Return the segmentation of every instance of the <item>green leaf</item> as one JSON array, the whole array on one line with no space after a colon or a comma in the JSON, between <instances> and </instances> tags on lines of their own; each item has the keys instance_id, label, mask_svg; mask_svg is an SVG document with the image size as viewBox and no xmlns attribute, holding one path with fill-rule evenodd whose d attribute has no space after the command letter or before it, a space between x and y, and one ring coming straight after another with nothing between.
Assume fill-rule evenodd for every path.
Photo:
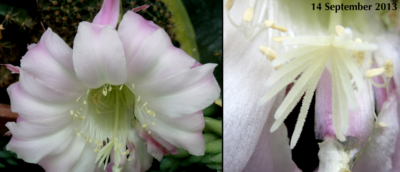
<instances>
[{"instance_id":1,"label":"green leaf","mask_svg":"<svg viewBox=\"0 0 400 172\"><path fill-rule=\"evenodd\" d=\"M175 160L171 166L170 170L168 171L171 172L177 171L178 167L179 169L180 161L179 160Z\"/></svg>"},{"instance_id":2,"label":"green leaf","mask_svg":"<svg viewBox=\"0 0 400 172\"><path fill-rule=\"evenodd\" d=\"M210 164L206 164L208 168L209 167L211 169L218 170L222 169L222 163L214 163Z\"/></svg>"},{"instance_id":3,"label":"green leaf","mask_svg":"<svg viewBox=\"0 0 400 172\"><path fill-rule=\"evenodd\" d=\"M205 145L206 147L206 148L205 152L208 153L218 153L222 152L222 139L217 139L219 140L215 140L210 142Z\"/></svg>"},{"instance_id":4,"label":"green leaf","mask_svg":"<svg viewBox=\"0 0 400 172\"><path fill-rule=\"evenodd\" d=\"M0 163L0 168L5 168L6 166L4 164Z\"/></svg>"},{"instance_id":5,"label":"green leaf","mask_svg":"<svg viewBox=\"0 0 400 172\"><path fill-rule=\"evenodd\" d=\"M205 128L207 128L211 130L216 134L221 137L222 137L222 121L218 120L208 117L204 117L205 123L206 123Z\"/></svg>"},{"instance_id":6,"label":"green leaf","mask_svg":"<svg viewBox=\"0 0 400 172\"><path fill-rule=\"evenodd\" d=\"M169 170L172 166L175 160L173 159L175 158L163 158L160 164L160 170L165 171Z\"/></svg>"},{"instance_id":7,"label":"green leaf","mask_svg":"<svg viewBox=\"0 0 400 172\"><path fill-rule=\"evenodd\" d=\"M200 61L200 57L197 46L195 32L194 30L190 19L184 5L182 4L181 0L163 0L161 1L168 5L168 9L172 14L171 19L175 24L175 26L174 31L176 35L175 39L180 43L180 48L185 51L188 55L192 56L196 61Z\"/></svg>"},{"instance_id":8,"label":"green leaf","mask_svg":"<svg viewBox=\"0 0 400 172\"><path fill-rule=\"evenodd\" d=\"M11 165L17 165L19 164L15 161L11 159L6 159L7 163Z\"/></svg>"},{"instance_id":9,"label":"green leaf","mask_svg":"<svg viewBox=\"0 0 400 172\"><path fill-rule=\"evenodd\" d=\"M189 159L189 161L193 163L198 163L202 161L200 160L202 160L204 156L196 156L192 155Z\"/></svg>"},{"instance_id":10,"label":"green leaf","mask_svg":"<svg viewBox=\"0 0 400 172\"><path fill-rule=\"evenodd\" d=\"M182 165L180 166L187 167L189 166L193 163L190 161L190 157L187 158L179 164Z\"/></svg>"},{"instance_id":11,"label":"green leaf","mask_svg":"<svg viewBox=\"0 0 400 172\"><path fill-rule=\"evenodd\" d=\"M222 152L218 154L211 158L212 161L216 163L222 163Z\"/></svg>"},{"instance_id":12,"label":"green leaf","mask_svg":"<svg viewBox=\"0 0 400 172\"><path fill-rule=\"evenodd\" d=\"M212 133L207 133L203 134L203 137L206 144L212 141L219 139L220 137Z\"/></svg>"},{"instance_id":13,"label":"green leaf","mask_svg":"<svg viewBox=\"0 0 400 172\"><path fill-rule=\"evenodd\" d=\"M180 148L178 148L178 154L169 154L164 157L180 158L184 158L189 156L190 155L188 151L184 149Z\"/></svg>"},{"instance_id":14,"label":"green leaf","mask_svg":"<svg viewBox=\"0 0 400 172\"><path fill-rule=\"evenodd\" d=\"M216 155L218 154L207 154L205 155L204 156L201 161L201 163L206 163L204 164L213 163L212 158Z\"/></svg>"}]
</instances>

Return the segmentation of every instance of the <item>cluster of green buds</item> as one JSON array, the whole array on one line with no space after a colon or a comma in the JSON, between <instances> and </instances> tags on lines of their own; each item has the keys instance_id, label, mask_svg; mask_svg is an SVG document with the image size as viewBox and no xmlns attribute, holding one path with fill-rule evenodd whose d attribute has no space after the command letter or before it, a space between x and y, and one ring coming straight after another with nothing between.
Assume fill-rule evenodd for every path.
<instances>
[{"instance_id":1,"label":"cluster of green buds","mask_svg":"<svg viewBox=\"0 0 400 172\"><path fill-rule=\"evenodd\" d=\"M178 151L180 153L172 155L172 154L164 156L164 157L160 164L160 171L167 171L172 172L177 171L181 168L198 165L203 166L204 165L213 170L222 171L222 122L220 119L216 119L211 117L204 117L205 121L205 127L203 131L203 136L205 143L206 147L204 156L198 156L190 155L186 150L179 148ZM220 107L214 104L209 107L203 110L204 116L210 116L214 114Z\"/></svg>"}]
</instances>

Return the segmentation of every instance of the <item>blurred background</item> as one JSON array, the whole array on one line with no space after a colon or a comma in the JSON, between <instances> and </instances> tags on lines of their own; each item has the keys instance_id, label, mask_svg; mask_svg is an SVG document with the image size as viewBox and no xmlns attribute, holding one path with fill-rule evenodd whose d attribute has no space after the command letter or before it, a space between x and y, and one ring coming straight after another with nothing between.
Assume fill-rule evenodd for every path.
<instances>
[{"instance_id":1,"label":"blurred background","mask_svg":"<svg viewBox=\"0 0 400 172\"><path fill-rule=\"evenodd\" d=\"M44 32L42 25L46 28L50 27L57 34L72 48L78 25L82 20L91 22L101 7L103 0L12 0L0 0L0 64L11 64L20 67L20 61L26 52L28 44L37 43ZM153 22L166 30L175 46L181 48L187 53L201 63L218 63L214 73L222 91L222 1L204 0L199 1L181 0L120 0L124 12L145 4L151 5L148 9L138 12L145 18ZM203 110L206 124L203 134L206 144L206 152L204 156L192 156L185 150L179 148L179 154L165 156L161 163L154 159L153 164L149 171L222 171L222 100ZM0 66L0 171L21 171L25 169L32 171L44 171L39 165L27 163L20 159L13 153L6 150L6 146L12 136L2 135L9 130L3 125L10 121L15 121L18 115L11 112L9 105L10 101L6 90L9 85L18 81L19 74L13 74L4 66Z\"/></svg>"}]
</instances>

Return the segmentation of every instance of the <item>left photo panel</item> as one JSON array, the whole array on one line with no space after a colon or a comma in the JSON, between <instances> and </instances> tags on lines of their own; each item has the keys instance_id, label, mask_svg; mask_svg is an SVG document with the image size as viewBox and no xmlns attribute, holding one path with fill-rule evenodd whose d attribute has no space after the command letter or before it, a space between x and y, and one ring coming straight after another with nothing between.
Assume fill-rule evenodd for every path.
<instances>
[{"instance_id":1,"label":"left photo panel","mask_svg":"<svg viewBox=\"0 0 400 172\"><path fill-rule=\"evenodd\" d=\"M54 0L10 1L0 0L0 171L13 171L56 172L137 172L142 171L161 172L196 171L213 172L222 171L222 126L223 120L222 101L222 48L223 2L208 0L199 1L177 0Z\"/></svg>"}]
</instances>

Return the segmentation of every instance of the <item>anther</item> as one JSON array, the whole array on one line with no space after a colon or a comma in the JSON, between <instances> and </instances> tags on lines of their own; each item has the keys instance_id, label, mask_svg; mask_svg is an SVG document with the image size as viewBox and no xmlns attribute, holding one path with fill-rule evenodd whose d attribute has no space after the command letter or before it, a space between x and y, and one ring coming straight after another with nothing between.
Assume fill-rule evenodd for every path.
<instances>
[{"instance_id":1,"label":"anther","mask_svg":"<svg viewBox=\"0 0 400 172\"><path fill-rule=\"evenodd\" d=\"M231 9L233 5L235 0L228 0L225 6L227 10L230 10Z\"/></svg>"},{"instance_id":2,"label":"anther","mask_svg":"<svg viewBox=\"0 0 400 172\"><path fill-rule=\"evenodd\" d=\"M248 8L247 8L243 16L244 21L249 22L251 22L253 20L254 14L254 9L250 7Z\"/></svg>"},{"instance_id":3,"label":"anther","mask_svg":"<svg viewBox=\"0 0 400 172\"><path fill-rule=\"evenodd\" d=\"M76 133L77 136L81 136L81 133Z\"/></svg>"},{"instance_id":4,"label":"anther","mask_svg":"<svg viewBox=\"0 0 400 172\"><path fill-rule=\"evenodd\" d=\"M385 128L389 126L387 124L383 122L379 122L378 125L383 128Z\"/></svg>"},{"instance_id":5,"label":"anther","mask_svg":"<svg viewBox=\"0 0 400 172\"><path fill-rule=\"evenodd\" d=\"M146 128L150 125L148 124L144 124L143 123L142 128Z\"/></svg>"},{"instance_id":6,"label":"anther","mask_svg":"<svg viewBox=\"0 0 400 172\"><path fill-rule=\"evenodd\" d=\"M260 46L259 49L261 52L262 53L267 56L267 58L271 61L273 61L277 56L276 52L275 52L271 49L267 47L263 46Z\"/></svg>"},{"instance_id":7,"label":"anther","mask_svg":"<svg viewBox=\"0 0 400 172\"><path fill-rule=\"evenodd\" d=\"M87 91L87 96L89 93L89 88Z\"/></svg>"},{"instance_id":8,"label":"anther","mask_svg":"<svg viewBox=\"0 0 400 172\"><path fill-rule=\"evenodd\" d=\"M120 90L122 90L124 84L122 84L119 89Z\"/></svg>"},{"instance_id":9,"label":"anther","mask_svg":"<svg viewBox=\"0 0 400 172\"><path fill-rule=\"evenodd\" d=\"M77 112L80 116L81 113L78 111Z\"/></svg>"},{"instance_id":10,"label":"anther","mask_svg":"<svg viewBox=\"0 0 400 172\"><path fill-rule=\"evenodd\" d=\"M89 141L90 144L92 142L92 138L90 138Z\"/></svg>"},{"instance_id":11,"label":"anther","mask_svg":"<svg viewBox=\"0 0 400 172\"><path fill-rule=\"evenodd\" d=\"M70 114L73 115L73 110L70 110Z\"/></svg>"},{"instance_id":12,"label":"anther","mask_svg":"<svg viewBox=\"0 0 400 172\"><path fill-rule=\"evenodd\" d=\"M77 134L79 131L76 127L75 130Z\"/></svg>"},{"instance_id":13,"label":"anther","mask_svg":"<svg viewBox=\"0 0 400 172\"><path fill-rule=\"evenodd\" d=\"M137 101L138 103L140 100L140 96L139 94Z\"/></svg>"},{"instance_id":14,"label":"anther","mask_svg":"<svg viewBox=\"0 0 400 172\"><path fill-rule=\"evenodd\" d=\"M264 22L264 26L268 28L270 28L283 32L287 32L288 29L283 26L275 24L275 21L273 20L267 20Z\"/></svg>"},{"instance_id":15,"label":"anther","mask_svg":"<svg viewBox=\"0 0 400 172\"><path fill-rule=\"evenodd\" d=\"M149 136L151 133L151 131L148 131Z\"/></svg>"},{"instance_id":16,"label":"anther","mask_svg":"<svg viewBox=\"0 0 400 172\"><path fill-rule=\"evenodd\" d=\"M117 137L114 137L114 139L117 143L118 141Z\"/></svg>"},{"instance_id":17,"label":"anther","mask_svg":"<svg viewBox=\"0 0 400 172\"><path fill-rule=\"evenodd\" d=\"M84 103L86 106L87 103L85 99Z\"/></svg>"},{"instance_id":18,"label":"anther","mask_svg":"<svg viewBox=\"0 0 400 172\"><path fill-rule=\"evenodd\" d=\"M384 73L387 78L389 78L393 77L394 70L393 69L394 65L393 67L393 61L390 59L388 59L384 62L383 67L385 70L385 72Z\"/></svg>"},{"instance_id":19,"label":"anther","mask_svg":"<svg viewBox=\"0 0 400 172\"><path fill-rule=\"evenodd\" d=\"M132 84L132 89L134 89L134 84Z\"/></svg>"},{"instance_id":20,"label":"anther","mask_svg":"<svg viewBox=\"0 0 400 172\"><path fill-rule=\"evenodd\" d=\"M344 34L344 30L345 30L343 26L337 25L335 28L336 32L338 36L342 36Z\"/></svg>"},{"instance_id":21,"label":"anther","mask_svg":"<svg viewBox=\"0 0 400 172\"><path fill-rule=\"evenodd\" d=\"M287 36L283 37L272 37L272 40L278 43L280 43L285 39L290 38L290 36Z\"/></svg>"},{"instance_id":22,"label":"anther","mask_svg":"<svg viewBox=\"0 0 400 172\"><path fill-rule=\"evenodd\" d=\"M384 68L374 68L376 69L371 69L366 71L365 73L365 77L370 78L381 75L382 74L386 71L385 70Z\"/></svg>"},{"instance_id":23,"label":"anther","mask_svg":"<svg viewBox=\"0 0 400 172\"><path fill-rule=\"evenodd\" d=\"M155 126L155 122L152 122L152 125Z\"/></svg>"},{"instance_id":24,"label":"anther","mask_svg":"<svg viewBox=\"0 0 400 172\"><path fill-rule=\"evenodd\" d=\"M78 119L82 120L86 118L84 116L79 116L81 117Z\"/></svg>"},{"instance_id":25,"label":"anther","mask_svg":"<svg viewBox=\"0 0 400 172\"><path fill-rule=\"evenodd\" d=\"M76 117L78 117L78 115L76 114L73 115Z\"/></svg>"},{"instance_id":26,"label":"anther","mask_svg":"<svg viewBox=\"0 0 400 172\"><path fill-rule=\"evenodd\" d=\"M98 114L102 114L101 113L96 107L96 111Z\"/></svg>"},{"instance_id":27,"label":"anther","mask_svg":"<svg viewBox=\"0 0 400 172\"><path fill-rule=\"evenodd\" d=\"M102 92L105 97L107 95L107 91L105 90L102 91Z\"/></svg>"},{"instance_id":28,"label":"anther","mask_svg":"<svg viewBox=\"0 0 400 172\"><path fill-rule=\"evenodd\" d=\"M76 101L77 103L81 97L78 97Z\"/></svg>"},{"instance_id":29,"label":"anther","mask_svg":"<svg viewBox=\"0 0 400 172\"><path fill-rule=\"evenodd\" d=\"M131 159L129 158L126 160L131 161Z\"/></svg>"}]
</instances>

